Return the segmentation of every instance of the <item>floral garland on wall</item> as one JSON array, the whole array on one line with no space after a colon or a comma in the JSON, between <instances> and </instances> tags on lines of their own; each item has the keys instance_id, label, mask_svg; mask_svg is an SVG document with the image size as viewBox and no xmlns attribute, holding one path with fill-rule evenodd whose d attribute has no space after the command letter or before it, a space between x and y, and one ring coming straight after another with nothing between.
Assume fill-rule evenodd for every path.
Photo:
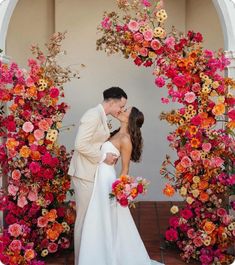
<instances>
[{"instance_id":1,"label":"floral garland on wall","mask_svg":"<svg viewBox=\"0 0 235 265\"><path fill-rule=\"evenodd\" d=\"M59 100L64 97L63 86L72 77L78 77L78 73L73 74L69 68L63 68L56 63L57 55L61 54L61 42L65 37L65 33L58 33L53 35L47 45L48 54L46 56L37 46L31 47L36 59L28 59L29 70L20 69L16 63L7 65L0 62L0 102L8 104L8 114L0 113L1 136L3 140L0 146L1 175L8 178L6 189L1 190L0 210L4 211L4 217L5 225L0 236L0 261L4 264L27 264L40 265L45 264L42 258L52 253L69 248L72 240L75 215L74 206L71 202L65 203L66 195L70 188L70 180L67 174L70 157L64 146L59 146L56 142L63 118L68 109L68 105Z\"/></svg>"},{"instance_id":2,"label":"floral garland on wall","mask_svg":"<svg viewBox=\"0 0 235 265\"><path fill-rule=\"evenodd\" d=\"M202 44L203 38L201 34L189 31L186 36L177 32L174 28L168 35L163 27L168 15L163 7L163 1L133 0L134 1L118 0L118 6L124 15L113 12L105 12L101 24L98 29L102 36L97 41L97 50L104 50L107 54L121 53L126 59L131 58L137 66L154 67L153 72L155 76L155 83L158 88L166 87L168 95L160 100L165 104L172 102L180 103L182 107L160 115L160 118L177 127L167 138L171 146L177 153L178 159L172 163L168 155L162 165L160 172L168 181L163 193L171 197L177 190L185 200L185 205L180 211L176 205L171 208L172 216L169 221L169 227L165 234L165 238L168 243L176 245L181 251L182 258L188 263L191 259L199 260L203 265L216 264L231 264L233 257L226 252L235 240L235 218L229 215L226 200L231 194L235 194L235 174L234 170L235 154L234 130L235 126L235 98L231 91L235 88L235 81L230 78L223 77L223 72L229 64L222 51L216 52L204 49ZM230 205L235 208L234 200Z\"/></svg>"}]
</instances>

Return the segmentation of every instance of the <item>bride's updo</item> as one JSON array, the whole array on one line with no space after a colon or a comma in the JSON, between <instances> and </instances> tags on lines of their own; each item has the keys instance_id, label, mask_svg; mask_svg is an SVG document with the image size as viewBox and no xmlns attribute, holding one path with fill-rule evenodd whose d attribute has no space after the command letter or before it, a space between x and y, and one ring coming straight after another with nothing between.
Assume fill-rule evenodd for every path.
<instances>
[{"instance_id":1,"label":"bride's updo","mask_svg":"<svg viewBox=\"0 0 235 265\"><path fill-rule=\"evenodd\" d=\"M137 107L132 107L131 111L129 116L128 129L130 136L132 144L132 149L131 160L134 162L138 162L140 161L143 147L143 141L141 132L140 128L141 128L144 122L144 117L143 113L136 108Z\"/></svg>"}]
</instances>

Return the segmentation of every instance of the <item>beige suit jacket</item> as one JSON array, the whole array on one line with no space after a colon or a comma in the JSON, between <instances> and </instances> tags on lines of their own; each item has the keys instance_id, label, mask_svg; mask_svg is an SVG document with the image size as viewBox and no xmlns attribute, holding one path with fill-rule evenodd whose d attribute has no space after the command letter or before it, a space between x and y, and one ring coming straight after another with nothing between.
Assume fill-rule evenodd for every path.
<instances>
[{"instance_id":1,"label":"beige suit jacket","mask_svg":"<svg viewBox=\"0 0 235 265\"><path fill-rule=\"evenodd\" d=\"M110 134L106 119L106 115L104 111L103 106L100 104L96 107L88 110L83 116L80 121L77 135L76 135L74 151L70 164L68 173L69 175L90 181L94 181L94 178L97 167L102 158L102 155L100 149L102 144L109 138Z\"/></svg>"}]
</instances>

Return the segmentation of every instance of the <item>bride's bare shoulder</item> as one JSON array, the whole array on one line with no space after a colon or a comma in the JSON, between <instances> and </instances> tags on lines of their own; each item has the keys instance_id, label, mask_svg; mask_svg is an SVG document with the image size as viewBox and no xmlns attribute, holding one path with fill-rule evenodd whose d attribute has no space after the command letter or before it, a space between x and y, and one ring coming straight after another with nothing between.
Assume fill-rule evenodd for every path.
<instances>
[{"instance_id":1,"label":"bride's bare shoulder","mask_svg":"<svg viewBox=\"0 0 235 265\"><path fill-rule=\"evenodd\" d=\"M130 135L126 133L122 133L124 134L120 135L120 141L121 145L126 145L131 146L132 145Z\"/></svg>"}]
</instances>

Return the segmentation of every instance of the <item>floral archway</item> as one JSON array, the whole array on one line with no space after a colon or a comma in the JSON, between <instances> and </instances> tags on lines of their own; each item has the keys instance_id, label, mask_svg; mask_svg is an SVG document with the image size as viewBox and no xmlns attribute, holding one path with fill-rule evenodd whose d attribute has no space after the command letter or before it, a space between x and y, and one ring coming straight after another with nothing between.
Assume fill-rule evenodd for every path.
<instances>
[{"instance_id":1,"label":"floral archway","mask_svg":"<svg viewBox=\"0 0 235 265\"><path fill-rule=\"evenodd\" d=\"M177 32L174 28L168 34L163 27L168 15L163 7L163 1L157 1L141 0L137 1L117 0L120 13L112 12L105 12L99 30L102 35L97 41L97 50L103 50L108 54L120 53L125 58L133 60L134 64L138 66L151 67L152 71L155 76L155 83L158 89L167 89L166 97L161 99L163 105L176 102L182 105L179 109L161 113L160 118L177 128L168 135L170 146L176 151L178 159L172 163L168 155L163 163L160 172L169 182L163 191L167 196L172 196L177 190L185 201L185 205L181 210L174 206L170 209L173 215L169 221L169 227L165 234L166 241L170 244L175 244L181 251L182 258L188 262L192 259L198 260L203 264L231 264L233 258L227 251L234 241L235 237L235 218L229 215L228 207L235 207L234 201L229 205L227 200L230 195L235 193L235 143L234 139L235 119L235 98L233 92L235 80L224 76L223 72L230 63L222 51L214 52L210 50L203 49L203 36L190 30L186 36Z\"/></svg>"}]
</instances>

